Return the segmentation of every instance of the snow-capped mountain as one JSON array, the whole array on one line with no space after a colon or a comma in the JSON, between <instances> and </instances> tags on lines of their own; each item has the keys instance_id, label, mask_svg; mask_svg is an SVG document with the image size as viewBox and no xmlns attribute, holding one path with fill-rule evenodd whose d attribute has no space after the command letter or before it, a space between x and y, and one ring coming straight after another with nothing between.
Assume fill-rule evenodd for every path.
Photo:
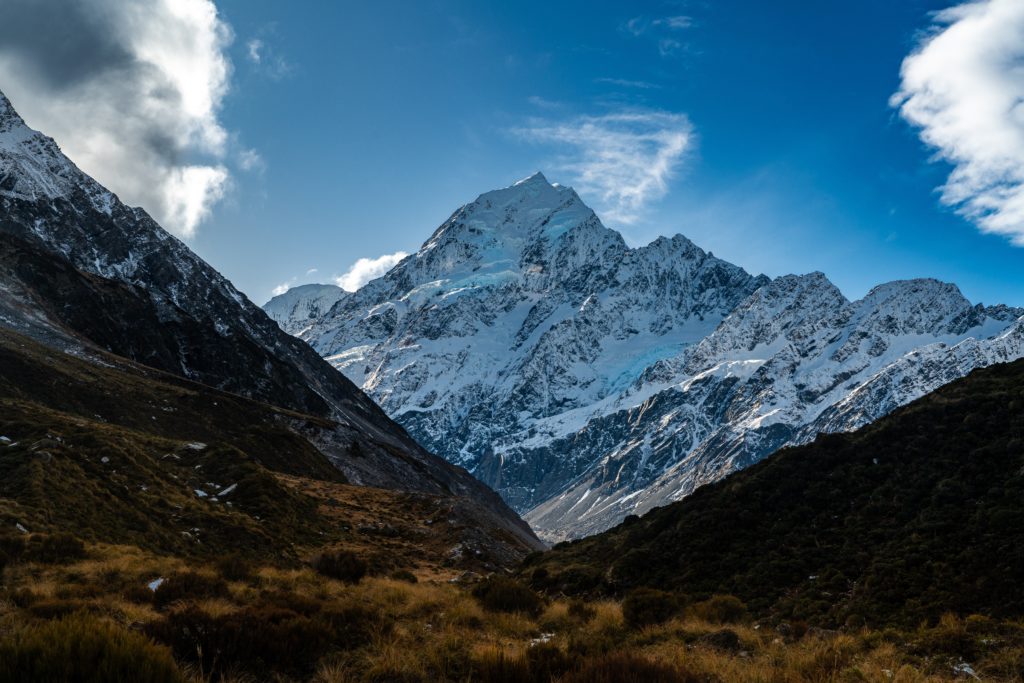
<instances>
[{"instance_id":1,"label":"snow-capped mountain","mask_svg":"<svg viewBox=\"0 0 1024 683\"><path fill-rule=\"evenodd\" d=\"M305 343L288 334L183 243L165 231L141 209L129 207L78 168L61 151L53 140L29 128L0 92L0 320L0 324L62 350L87 355L91 345L166 372L308 416L292 425L347 476L348 482L466 499L525 549L539 545L527 528L493 492L462 470L427 452L360 390L334 370Z\"/></svg>"},{"instance_id":2,"label":"snow-capped mountain","mask_svg":"<svg viewBox=\"0 0 1024 683\"><path fill-rule=\"evenodd\" d=\"M263 307L265 312L284 329L297 331L296 335L327 313L333 305L346 295L346 291L335 285L308 284L291 288L282 294L275 297Z\"/></svg>"},{"instance_id":3,"label":"snow-capped mountain","mask_svg":"<svg viewBox=\"0 0 1024 683\"><path fill-rule=\"evenodd\" d=\"M850 302L821 273L770 280L713 257L679 234L632 250L568 188L550 184L538 173L510 187L484 194L454 213L416 253L358 291L342 297L312 325L307 318L284 323L372 396L418 440L493 486L547 539L573 537L605 529L628 515L685 496L696 487L759 460L783 445L805 442L818 432L853 429L979 366L1024 355L1024 310L972 306L954 286L925 279L881 285L860 301ZM274 299L271 309L305 310L301 301Z\"/></svg>"}]
</instances>

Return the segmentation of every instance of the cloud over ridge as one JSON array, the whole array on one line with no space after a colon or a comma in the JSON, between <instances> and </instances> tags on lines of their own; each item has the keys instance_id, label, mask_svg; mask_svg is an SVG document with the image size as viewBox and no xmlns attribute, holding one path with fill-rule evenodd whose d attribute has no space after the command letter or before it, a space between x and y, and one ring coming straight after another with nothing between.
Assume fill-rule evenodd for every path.
<instances>
[{"instance_id":1,"label":"cloud over ridge","mask_svg":"<svg viewBox=\"0 0 1024 683\"><path fill-rule=\"evenodd\" d=\"M74 161L128 203L143 206L171 231L186 238L192 235L230 185L230 175L223 162L230 137L218 118L232 68L224 52L232 40L231 28L220 18L212 0L4 0L0 5L0 86L31 125L52 135Z\"/></svg>"},{"instance_id":2,"label":"cloud over ridge","mask_svg":"<svg viewBox=\"0 0 1024 683\"><path fill-rule=\"evenodd\" d=\"M595 197L603 217L627 225L638 221L647 205L663 197L668 192L668 181L675 176L686 154L694 144L695 138L692 125L685 115L666 111L634 109L597 116L584 116L561 122L537 120L513 131L527 141L554 145L563 151L558 168L574 176L573 183L581 193Z\"/></svg>"},{"instance_id":3,"label":"cloud over ridge","mask_svg":"<svg viewBox=\"0 0 1024 683\"><path fill-rule=\"evenodd\" d=\"M402 260L408 256L407 252L399 251L392 254L385 254L376 258L360 258L342 275L335 279L336 284L347 291L355 291L370 281L385 274Z\"/></svg>"},{"instance_id":4,"label":"cloud over ridge","mask_svg":"<svg viewBox=\"0 0 1024 683\"><path fill-rule=\"evenodd\" d=\"M941 200L975 223L982 231L1006 235L1016 244L1024 247L1024 4L1018 0L982 0L966 3L935 13L932 27L901 66L901 86L890 102L905 120L919 129L920 138L936 151L936 156L954 167L941 191Z\"/></svg>"}]
</instances>

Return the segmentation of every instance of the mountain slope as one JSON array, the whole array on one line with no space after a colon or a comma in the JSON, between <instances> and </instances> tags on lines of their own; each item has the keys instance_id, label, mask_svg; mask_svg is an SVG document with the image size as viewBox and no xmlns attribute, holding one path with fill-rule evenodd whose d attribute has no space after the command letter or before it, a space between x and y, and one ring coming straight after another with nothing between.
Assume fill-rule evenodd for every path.
<instances>
[{"instance_id":1,"label":"mountain slope","mask_svg":"<svg viewBox=\"0 0 1024 683\"><path fill-rule=\"evenodd\" d=\"M561 545L534 562L527 572L543 567L538 580L555 591L567 581L578 590L617 591L642 585L673 589L697 597L718 593L736 594L758 612L791 619L811 619L824 624L916 622L950 612L1020 618L1024 609L1018 578L1024 574L1024 524L1024 360L978 370L853 433L821 436L811 444L782 450L762 462L694 492L690 497L593 537Z\"/></svg>"},{"instance_id":2,"label":"mountain slope","mask_svg":"<svg viewBox=\"0 0 1024 683\"><path fill-rule=\"evenodd\" d=\"M366 391L417 439L494 487L548 540L571 538L606 529L626 516L679 498L784 446L808 441L820 432L854 429L978 367L1024 356L1024 310L970 304L954 286L927 279L887 283L852 303L821 273L777 278L754 277L678 236L631 249L567 188L551 184L538 173L510 187L487 193L455 212L418 251L358 291L341 297L313 323L307 315L277 318ZM266 305L269 311L322 311L319 289L285 294Z\"/></svg>"},{"instance_id":3,"label":"mountain slope","mask_svg":"<svg viewBox=\"0 0 1024 683\"><path fill-rule=\"evenodd\" d=\"M331 421L276 408L139 365L91 347L77 353L58 353L22 334L0 327L0 537L20 532L69 533L91 542L130 545L171 556L210 559L236 554L261 562L292 564L330 546L354 549L380 572L397 566L426 572L491 571L511 566L534 546L521 540L507 519L470 499L443 493L414 493L347 484L343 473L322 455L311 436L335 428Z\"/></svg>"},{"instance_id":4,"label":"mountain slope","mask_svg":"<svg viewBox=\"0 0 1024 683\"><path fill-rule=\"evenodd\" d=\"M304 343L286 334L219 274L139 209L130 208L76 168L50 139L28 128L0 93L0 313L0 323L59 350L97 360L93 346L205 385L329 421L326 428L309 430L303 436L325 458L340 468L351 483L467 499L481 507L481 514L500 517L523 547L538 546L531 532L497 496L464 471L425 451L356 387L337 373Z\"/></svg>"}]
</instances>

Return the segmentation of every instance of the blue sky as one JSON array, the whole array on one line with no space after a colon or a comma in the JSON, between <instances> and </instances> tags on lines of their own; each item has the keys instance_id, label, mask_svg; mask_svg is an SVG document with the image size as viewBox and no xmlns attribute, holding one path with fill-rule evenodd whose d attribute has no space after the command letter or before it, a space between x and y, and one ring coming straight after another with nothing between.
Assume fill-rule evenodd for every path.
<instances>
[{"instance_id":1,"label":"blue sky","mask_svg":"<svg viewBox=\"0 0 1024 683\"><path fill-rule=\"evenodd\" d=\"M920 0L866 0L856 3L798 1L484 3L451 1L284 4L267 0L217 0L219 23L231 33L214 40L213 60L228 65L203 123L224 131L226 143L201 149L185 141L173 159L214 157L229 181L207 197L207 212L194 226L188 243L259 304L280 284L333 280L360 258L415 250L453 210L481 193L542 170L550 180L570 185L634 246L679 231L718 256L767 275L822 270L852 299L885 280L928 276L955 282L973 302L1024 304L1024 250L1010 241L1023 235L1005 191L1024 161L963 139L980 126L944 127L931 106L903 114L889 99L901 89L926 97L930 80L950 71L939 57L918 60L919 82L900 79L903 60L960 16L935 17L957 3ZM956 184L957 197L943 202L941 189L954 168L986 171L988 180ZM1000 119L1014 145L1024 120Z\"/></svg>"}]
</instances>

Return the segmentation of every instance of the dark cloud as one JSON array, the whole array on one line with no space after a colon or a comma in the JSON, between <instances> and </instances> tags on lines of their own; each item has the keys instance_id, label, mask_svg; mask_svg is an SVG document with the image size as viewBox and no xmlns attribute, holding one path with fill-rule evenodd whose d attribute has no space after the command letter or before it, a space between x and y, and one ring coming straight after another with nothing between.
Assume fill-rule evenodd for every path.
<instances>
[{"instance_id":1,"label":"dark cloud","mask_svg":"<svg viewBox=\"0 0 1024 683\"><path fill-rule=\"evenodd\" d=\"M131 70L135 59L111 30L110 25L105 22L107 12L86 3L63 0L3 0L0 4L0 52L15 57L22 67L29 70L51 88L64 89L105 73Z\"/></svg>"},{"instance_id":2,"label":"dark cloud","mask_svg":"<svg viewBox=\"0 0 1024 683\"><path fill-rule=\"evenodd\" d=\"M224 54L232 32L219 18L213 0L0 0L0 86L31 125L52 135L77 164L130 203L143 206L171 230L188 237L223 193L230 178L221 161L227 154L228 135L218 121L219 106L227 89L230 66Z\"/></svg>"}]
</instances>

